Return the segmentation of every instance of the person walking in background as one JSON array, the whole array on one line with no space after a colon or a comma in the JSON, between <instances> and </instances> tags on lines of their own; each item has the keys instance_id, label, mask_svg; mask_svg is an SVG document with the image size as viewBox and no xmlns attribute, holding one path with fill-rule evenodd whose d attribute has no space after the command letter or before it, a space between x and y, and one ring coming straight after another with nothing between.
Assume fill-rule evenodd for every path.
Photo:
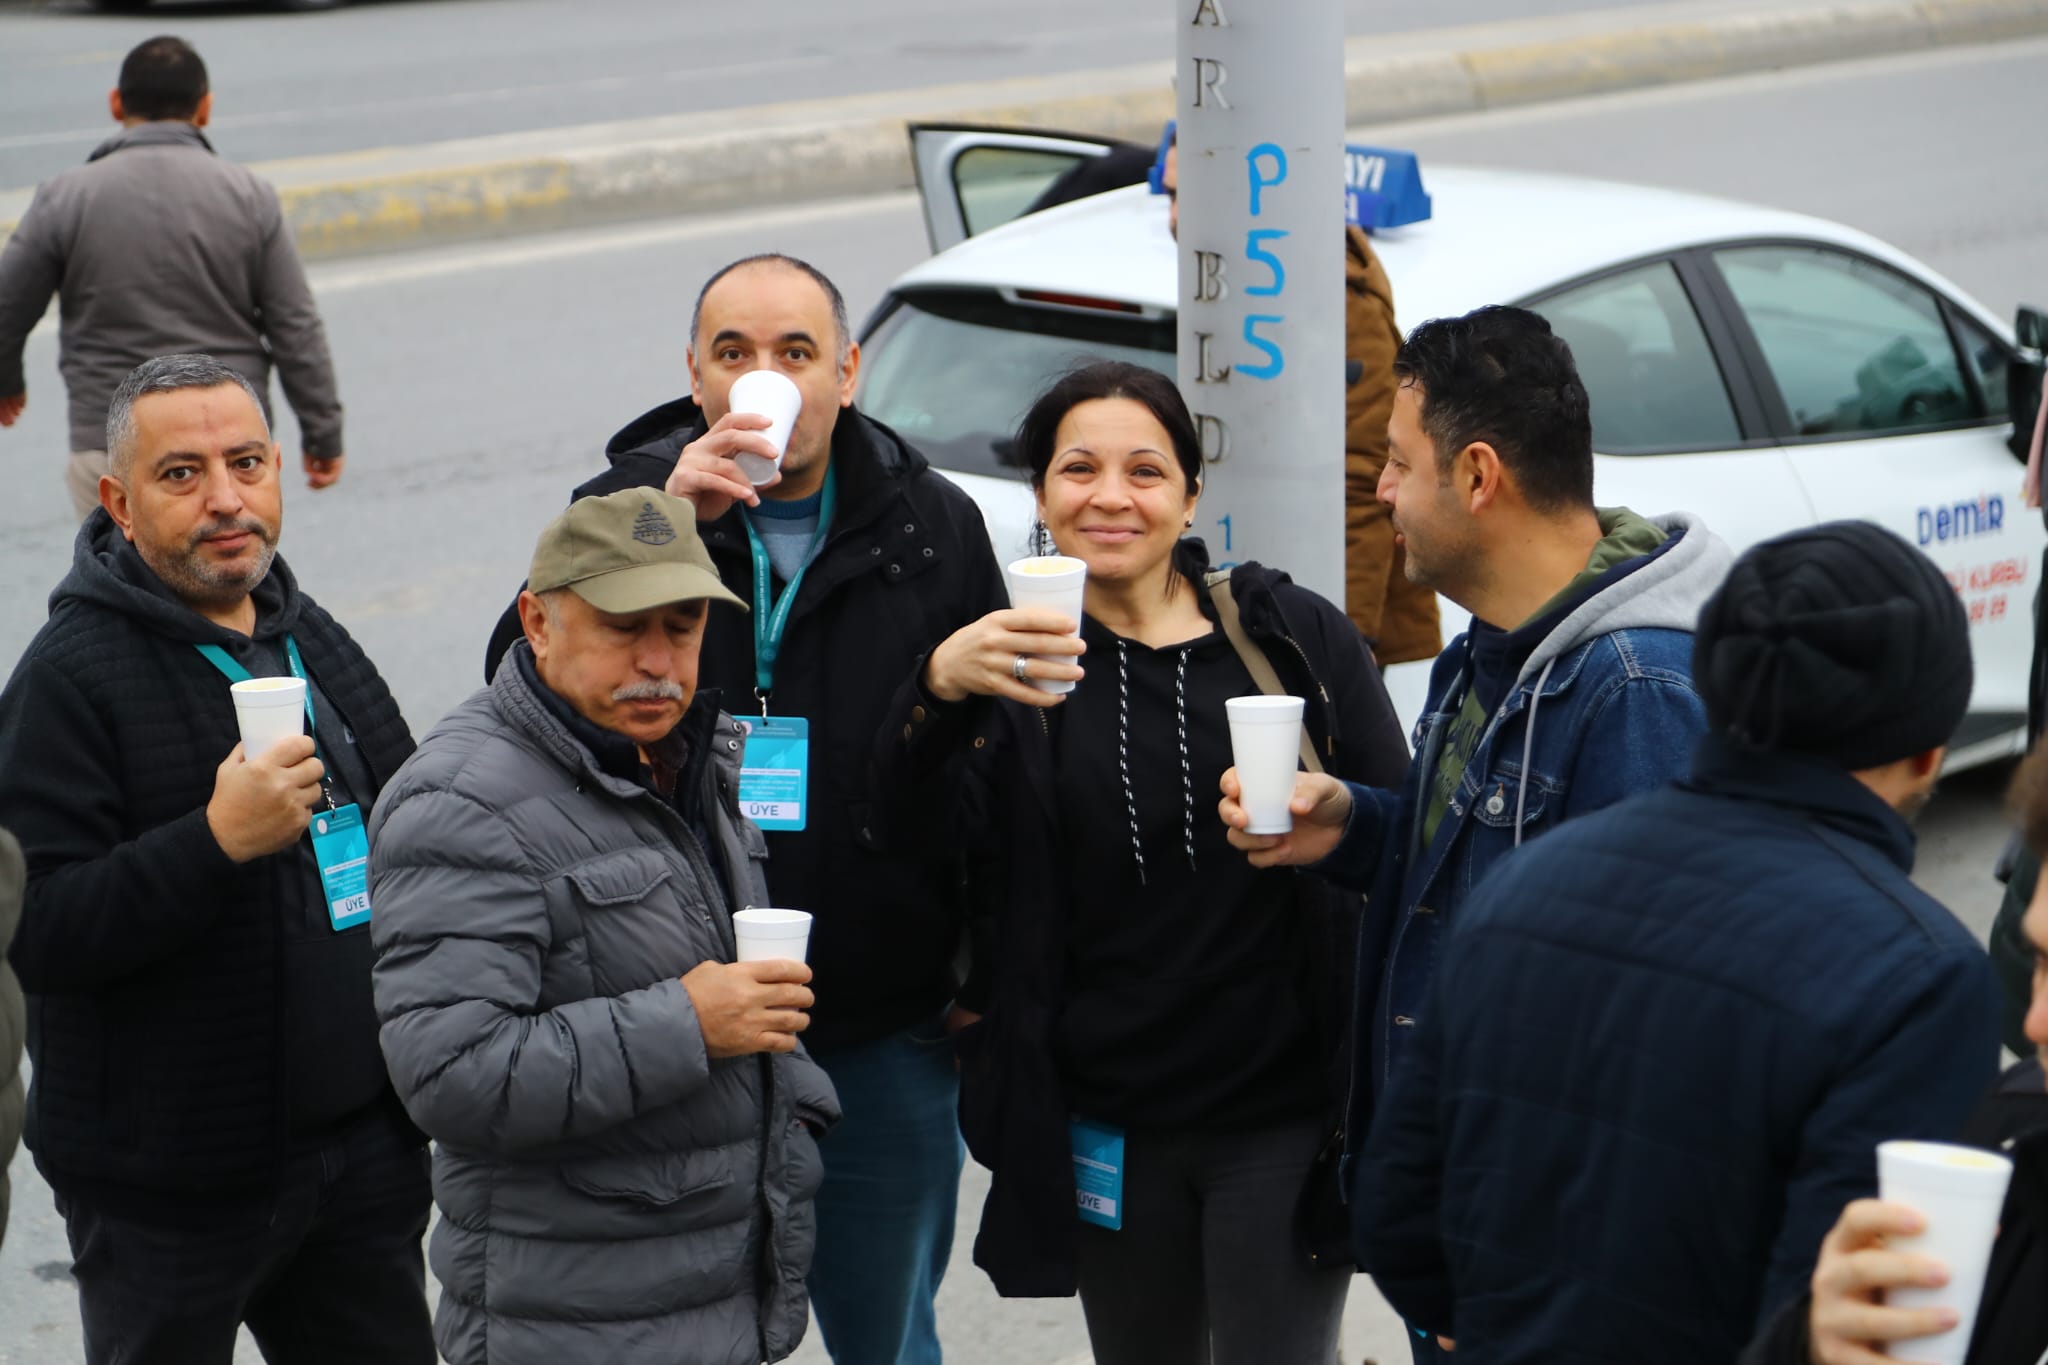
<instances>
[{"instance_id":1,"label":"person walking in background","mask_svg":"<svg viewBox=\"0 0 2048 1365\"><path fill-rule=\"evenodd\" d=\"M1939 568L1901 538L1865 522L1837 522L1779 537L1745 552L1699 618L1692 673L1710 725L1685 780L1570 823L1502 864L1469 896L1444 944L1416 1041L1397 1068L1371 1131L1358 1184L1362 1260L1405 1319L1456 1340L1458 1361L1654 1360L1672 1365L1721 1365L1738 1354L1760 1320L1805 1287L1826 1229L1846 1200L1875 1190L1878 1141L1951 1136L1995 1074L1998 1051L1993 982L1985 954L1964 925L1912 883L1913 818L1929 797L1973 686L1967 615Z\"/></svg>"},{"instance_id":2,"label":"person walking in background","mask_svg":"<svg viewBox=\"0 0 2048 1365\"><path fill-rule=\"evenodd\" d=\"M1348 372L1345 402L1346 611L1381 666L1436 657L1442 648L1436 590L1405 573L1404 549L1392 523L1389 507L1376 495L1388 458L1388 429L1398 386L1394 362L1403 338L1397 323L1392 284L1366 233L1355 225L1346 228L1345 346ZM1177 142L1166 149L1159 186L1168 199L1170 229L1178 236Z\"/></svg>"},{"instance_id":3,"label":"person walking in background","mask_svg":"<svg viewBox=\"0 0 2048 1365\"><path fill-rule=\"evenodd\" d=\"M342 411L324 329L274 188L251 172L218 157L203 131L214 109L207 71L199 55L180 38L150 38L127 54L108 104L122 131L98 145L85 164L43 183L0 254L0 428L13 425L28 401L23 355L28 336L56 294L62 320L59 366L69 394L71 449L65 482L76 516L83 521L99 504L98 481L109 469L103 434L110 397L125 376L148 357L201 351L224 361L249 381L269 422L269 377L274 363L300 426L307 486L325 488L340 479L343 463Z\"/></svg>"},{"instance_id":4,"label":"person walking in background","mask_svg":"<svg viewBox=\"0 0 2048 1365\"><path fill-rule=\"evenodd\" d=\"M836 1086L845 1114L827 1146L810 1291L824 1343L838 1365L937 1365L941 1358L933 1301L950 1256L963 1154L956 1114L958 1083L946 1032L965 926L957 870L883 848L868 802L868 759L875 722L912 663L947 634L1006 600L975 502L898 435L852 406L861 357L838 288L811 264L772 253L736 261L714 274L701 291L690 321L689 394L638 417L609 442L610 468L577 488L575 497L661 487L692 502L703 541L726 588L751 608L751 620L714 623L701 651L701 683L760 720L746 766L785 774L782 788L741 793L781 808L764 823L774 904L815 914L809 959L822 985L805 1043ZM761 414L734 411L728 395L741 375L776 370L797 387L802 401L777 475L756 490L735 457L777 458ZM486 661L489 675L520 627L502 620Z\"/></svg>"},{"instance_id":5,"label":"person walking in background","mask_svg":"<svg viewBox=\"0 0 2048 1365\"><path fill-rule=\"evenodd\" d=\"M276 551L282 524L281 457L246 378L214 357L178 354L145 362L114 391L105 435L112 466L49 613L0 694L0 823L20 836L30 877L9 957L32 1001L27 1139L69 1232L88 1365L228 1365L245 1322L271 1365L432 1365L420 1243L430 1207L424 1139L405 1116L387 1078L370 997L370 927L344 886L351 843L312 829L314 807L344 826L367 811L414 746L404 720L372 661L306 593ZM289 674L305 680L308 730L251 755L240 746L230 682Z\"/></svg>"},{"instance_id":6,"label":"person walking in background","mask_svg":"<svg viewBox=\"0 0 2048 1365\"><path fill-rule=\"evenodd\" d=\"M1308 703L1306 725L1320 763L1357 782L1392 782L1406 765L1406 746L1376 669L1340 610L1270 569L1246 563L1212 587L1201 542L1183 538L1200 496L1202 468L1193 422L1173 382L1142 366L1105 361L1059 379L1025 416L1017 440L1051 544L1087 565L1084 619L1075 623L1045 610L1000 609L954 632L909 670L879 736L878 776L891 844L941 855L972 848L994 948L962 1002L983 1016L963 1032L963 1125L975 1157L994 1172L974 1255L1004 1296L1080 1295L1097 1362L1327 1365L1353 1268L1347 1255L1313 1264L1296 1213L1340 1103L1349 952L1360 902L1311 879L1250 869L1196 805L1231 759L1224 700L1255 693L1254 661ZM1118 1144L1120 1228L1078 1221L1070 1114ZM1039 679L1080 681L1064 698L1037 689Z\"/></svg>"},{"instance_id":7,"label":"person walking in background","mask_svg":"<svg viewBox=\"0 0 2048 1365\"><path fill-rule=\"evenodd\" d=\"M26 1034L26 1006L18 979L6 961L6 951L19 921L25 878L25 866L19 842L8 832L0 829L0 1245L4 1240L11 1204L9 1169L18 1148L25 1115L25 1089L20 1069Z\"/></svg>"},{"instance_id":8,"label":"person walking in background","mask_svg":"<svg viewBox=\"0 0 2048 1365\"><path fill-rule=\"evenodd\" d=\"M742 727L696 685L711 609L736 606L699 541L690 504L655 490L633 489L575 502L540 534L520 609L525 634L492 682L437 725L387 788L371 829L376 995L385 1056L407 1107L436 1142L438 1346L453 1364L757 1365L786 1357L802 1339L820 1164L816 1142L839 1116L831 1084L797 1044L813 999L802 961L734 962L734 912L767 903L762 836L738 811Z\"/></svg>"}]
</instances>

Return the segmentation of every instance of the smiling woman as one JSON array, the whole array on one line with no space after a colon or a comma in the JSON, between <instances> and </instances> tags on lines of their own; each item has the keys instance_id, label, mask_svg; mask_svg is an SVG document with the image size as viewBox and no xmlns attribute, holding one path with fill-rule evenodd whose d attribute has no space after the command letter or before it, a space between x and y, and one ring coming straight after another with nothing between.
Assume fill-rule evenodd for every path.
<instances>
[{"instance_id":1,"label":"smiling woman","mask_svg":"<svg viewBox=\"0 0 2048 1365\"><path fill-rule=\"evenodd\" d=\"M962 1133L994 1178L976 1254L1003 1295L1081 1294L1095 1359L1103 1365L1208 1358L1330 1359L1352 1268L1316 1260L1294 1214L1333 1125L1342 1065L1340 1008L1359 902L1314 880L1256 870L1228 843L1215 800L1232 757L1225 703L1254 692L1253 653L1306 705L1304 724L1322 764L1359 782L1393 783L1406 767L1406 749L1376 669L1341 610L1269 569L1246 563L1212 586L1201 542L1183 538L1199 500L1201 463L1192 419L1172 380L1143 365L1103 361L1061 377L1029 411L1016 436L1047 537L1087 570L1082 621L1045 606L999 610L949 636L904 687L878 738L877 773L890 828L915 829L932 850L970 850L977 903L995 907L980 941L991 948L959 995L962 1009L984 1016L963 1034ZM1085 1158L1090 1179L1081 1218L1044 1192L1067 1186ZM1226 602L1248 637L1234 645L1221 626ZM1069 1166L1069 1116L1080 1116Z\"/></svg>"}]
</instances>

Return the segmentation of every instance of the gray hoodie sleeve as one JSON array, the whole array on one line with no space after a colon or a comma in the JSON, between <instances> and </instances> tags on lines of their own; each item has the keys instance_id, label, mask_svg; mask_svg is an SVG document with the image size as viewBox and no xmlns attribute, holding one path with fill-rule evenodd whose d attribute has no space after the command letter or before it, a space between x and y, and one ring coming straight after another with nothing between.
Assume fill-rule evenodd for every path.
<instances>
[{"instance_id":1,"label":"gray hoodie sleeve","mask_svg":"<svg viewBox=\"0 0 2048 1365\"><path fill-rule=\"evenodd\" d=\"M590 1136L685 1098L707 1082L711 1066L690 998L679 980L539 1010L543 967L553 936L545 898L516 839L498 814L463 796L431 789L399 796L374 830L371 888L376 959L372 979L382 1047L394 1086L412 1118L436 1140L484 1152L506 1152Z\"/></svg>"},{"instance_id":2,"label":"gray hoodie sleeve","mask_svg":"<svg viewBox=\"0 0 2048 1365\"><path fill-rule=\"evenodd\" d=\"M267 226L262 253L255 267L255 298L261 327L270 347L283 391L299 420L305 454L324 458L343 454L342 408L326 335L291 233L274 192L265 185Z\"/></svg>"},{"instance_id":3,"label":"gray hoodie sleeve","mask_svg":"<svg viewBox=\"0 0 2048 1365\"><path fill-rule=\"evenodd\" d=\"M48 220L50 212L46 196L37 195L0 252L0 397L12 397L26 392L23 354L27 338L46 310L62 281L63 262L55 244Z\"/></svg>"}]
</instances>

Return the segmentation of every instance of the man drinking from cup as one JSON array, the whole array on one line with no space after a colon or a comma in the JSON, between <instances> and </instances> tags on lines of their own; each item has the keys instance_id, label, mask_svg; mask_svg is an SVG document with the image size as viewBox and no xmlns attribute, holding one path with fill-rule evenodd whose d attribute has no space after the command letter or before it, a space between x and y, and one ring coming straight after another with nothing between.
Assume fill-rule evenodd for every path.
<instances>
[{"instance_id":1,"label":"man drinking from cup","mask_svg":"<svg viewBox=\"0 0 2048 1365\"><path fill-rule=\"evenodd\" d=\"M442 1214L429 1253L443 1289L434 1332L450 1365L551 1365L564 1361L686 1360L696 1365L753 1365L786 1357L802 1339L820 1165L815 1138L839 1117L831 1082L797 1045L813 998L799 940L778 957L748 960L735 917L766 902L763 838L737 807L745 728L698 691L698 658L713 603L744 607L720 582L687 502L649 488L576 501L542 533L518 607L525 633L491 683L439 723L391 785L373 823L371 894L377 906L374 990L386 1059L409 1112L437 1142L435 1188Z\"/></svg>"},{"instance_id":2,"label":"man drinking from cup","mask_svg":"<svg viewBox=\"0 0 2048 1365\"><path fill-rule=\"evenodd\" d=\"M26 850L30 880L10 959L32 1001L29 1143L67 1221L88 1361L228 1365L245 1322L271 1362L433 1362L419 1245L430 1206L422 1139L395 1101L378 1048L368 980L371 948L360 884L360 823L413 746L406 724L369 658L300 587L276 549L281 527L280 456L248 380L208 355L172 355L144 362L116 389L107 418L108 474L50 610L0 698L0 818ZM240 745L233 682L283 677L295 699L269 747Z\"/></svg>"}]
</instances>

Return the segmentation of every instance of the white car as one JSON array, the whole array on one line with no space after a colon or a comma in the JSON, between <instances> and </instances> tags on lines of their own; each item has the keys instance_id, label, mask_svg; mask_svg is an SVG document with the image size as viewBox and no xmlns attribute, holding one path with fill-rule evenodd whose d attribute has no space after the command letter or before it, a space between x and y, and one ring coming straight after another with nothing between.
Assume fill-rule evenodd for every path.
<instances>
[{"instance_id":1,"label":"white car","mask_svg":"<svg viewBox=\"0 0 2048 1365\"><path fill-rule=\"evenodd\" d=\"M1956 738L1951 767L2014 754L2022 743L2033 649L2033 603L2046 535L2041 515L2024 510L2011 406L2037 384L2039 357L1983 306L1913 258L1855 229L1802 215L1675 191L1525 173L1431 167L1433 218L1375 235L1405 325L1498 302L1540 310L1571 346L1592 401L1598 502L1695 513L1738 550L1799 525L1865 517L1916 543L1946 571L1969 611L1977 675L1970 714ZM1054 179L1105 153L1142 157L1142 149L1079 137L956 127L912 131L936 255L901 276L864 327L860 407L901 433L977 497L1001 558L1023 553L1032 502L1008 443L1019 417L1049 379L1083 357L1116 356L1175 373L1177 259L1164 200L1141 183L1027 214ZM1392 667L1387 680L1405 721L1420 709L1428 664ZM2019 331L2038 347L2041 317L2023 309ZM1447 640L1467 617L1443 602Z\"/></svg>"}]
</instances>

